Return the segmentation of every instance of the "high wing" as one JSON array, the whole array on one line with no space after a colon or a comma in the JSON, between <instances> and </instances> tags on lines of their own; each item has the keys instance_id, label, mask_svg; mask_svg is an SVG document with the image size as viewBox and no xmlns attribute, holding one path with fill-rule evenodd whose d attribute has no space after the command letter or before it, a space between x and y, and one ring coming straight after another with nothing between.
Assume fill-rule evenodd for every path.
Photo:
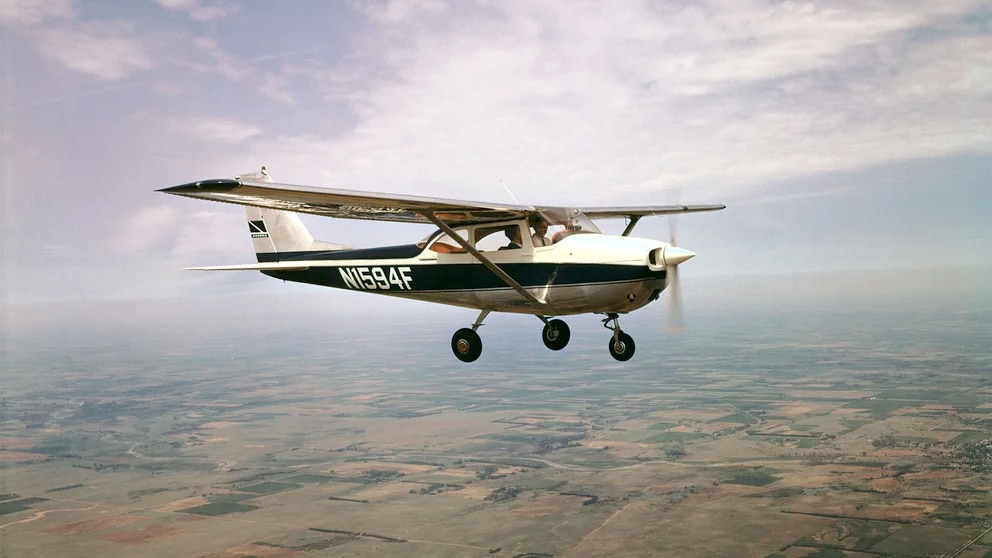
<instances>
[{"instance_id":1,"label":"high wing","mask_svg":"<svg viewBox=\"0 0 992 558\"><path fill-rule=\"evenodd\" d=\"M428 224L433 222L425 214L430 213L452 226L499 221L525 216L536 211L532 206L484 203L406 195L376 193L341 189L331 189L238 179L212 179L166 188L158 191L181 196L340 218Z\"/></svg>"},{"instance_id":2,"label":"high wing","mask_svg":"<svg viewBox=\"0 0 992 558\"><path fill-rule=\"evenodd\" d=\"M254 174L243 178L205 180L162 189L158 191L181 196L339 218L430 224L440 220L451 227L521 218L534 214L565 217L576 209L566 207L499 204L438 198L281 184L267 181L267 177ZM638 218L644 216L720 210L724 205L672 205L666 206L598 207L580 210L590 218Z\"/></svg>"},{"instance_id":3,"label":"high wing","mask_svg":"<svg viewBox=\"0 0 992 558\"><path fill-rule=\"evenodd\" d=\"M708 205L678 205L621 207L596 207L582 208L582 212L591 219L603 218L638 217L712 211L722 210L727 207L722 204L710 204Z\"/></svg>"}]
</instances>

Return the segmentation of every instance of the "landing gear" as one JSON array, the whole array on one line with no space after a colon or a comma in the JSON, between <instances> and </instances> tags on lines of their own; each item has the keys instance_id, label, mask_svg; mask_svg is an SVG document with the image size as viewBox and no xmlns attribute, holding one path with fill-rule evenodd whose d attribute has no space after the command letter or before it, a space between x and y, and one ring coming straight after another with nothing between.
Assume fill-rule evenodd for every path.
<instances>
[{"instance_id":1,"label":"landing gear","mask_svg":"<svg viewBox=\"0 0 992 558\"><path fill-rule=\"evenodd\" d=\"M614 339L610 339L609 346L609 351L612 357L621 362L629 360L633 356L635 349L635 344L631 336L623 332L619 332Z\"/></svg>"},{"instance_id":2,"label":"landing gear","mask_svg":"<svg viewBox=\"0 0 992 558\"><path fill-rule=\"evenodd\" d=\"M473 362L479 358L482 352L482 341L477 331L491 310L483 310L471 327L462 328L455 332L451 340L451 347L454 354L460 361L468 363ZM606 318L602 320L605 328L613 331L608 347L611 356L618 361L624 362L631 359L635 351L635 344L633 338L622 331L619 325L619 315L615 313L609 313ZM542 333L542 341L549 350L559 351L565 348L570 340L570 329L566 322L559 319L550 319L546 316L537 315L545 324Z\"/></svg>"},{"instance_id":3,"label":"landing gear","mask_svg":"<svg viewBox=\"0 0 992 558\"><path fill-rule=\"evenodd\" d=\"M546 347L552 350L557 351L563 349L568 343L570 339L570 330L567 324L558 318L547 321L542 333L542 339Z\"/></svg>"},{"instance_id":4,"label":"landing gear","mask_svg":"<svg viewBox=\"0 0 992 558\"><path fill-rule=\"evenodd\" d=\"M482 351L482 342L480 337L472 328L460 328L453 336L451 342L452 351L458 359L464 362L472 362L478 359Z\"/></svg>"},{"instance_id":5,"label":"landing gear","mask_svg":"<svg viewBox=\"0 0 992 558\"><path fill-rule=\"evenodd\" d=\"M621 330L619 325L617 313L607 314L607 318L603 320L605 328L613 330L613 334L608 346L611 356L615 359L622 362L629 360L633 355L635 351L635 344L633 338Z\"/></svg>"},{"instance_id":6,"label":"landing gear","mask_svg":"<svg viewBox=\"0 0 992 558\"><path fill-rule=\"evenodd\" d=\"M451 347L453 352L458 359L464 362L472 362L478 359L482 351L482 343L481 338L476 331L482 325L484 320L491 310L482 310L477 319L470 328L462 328L455 332L451 341Z\"/></svg>"}]
</instances>

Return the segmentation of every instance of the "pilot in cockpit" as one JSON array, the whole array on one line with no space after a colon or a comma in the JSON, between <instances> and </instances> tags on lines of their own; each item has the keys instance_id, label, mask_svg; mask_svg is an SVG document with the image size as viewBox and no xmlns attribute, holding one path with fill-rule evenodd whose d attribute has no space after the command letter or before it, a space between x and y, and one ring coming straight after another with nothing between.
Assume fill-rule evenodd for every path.
<instances>
[{"instance_id":1,"label":"pilot in cockpit","mask_svg":"<svg viewBox=\"0 0 992 558\"><path fill-rule=\"evenodd\" d=\"M505 246L498 249L501 250L517 249L521 248L520 227L515 225L505 227L504 232L510 243Z\"/></svg>"}]
</instances>

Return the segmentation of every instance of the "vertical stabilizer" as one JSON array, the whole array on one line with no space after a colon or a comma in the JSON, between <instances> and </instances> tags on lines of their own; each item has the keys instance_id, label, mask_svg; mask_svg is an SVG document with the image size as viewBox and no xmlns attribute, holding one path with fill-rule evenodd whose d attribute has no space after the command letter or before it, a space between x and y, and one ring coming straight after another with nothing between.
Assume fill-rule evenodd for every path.
<instances>
[{"instance_id":1,"label":"vertical stabilizer","mask_svg":"<svg viewBox=\"0 0 992 558\"><path fill-rule=\"evenodd\" d=\"M318 248L311 234L303 223L298 214L284 211L251 207L245 207L254 248L256 253L294 252L306 251Z\"/></svg>"},{"instance_id":2,"label":"vertical stabilizer","mask_svg":"<svg viewBox=\"0 0 992 558\"><path fill-rule=\"evenodd\" d=\"M246 213L253 246L259 262L281 261L280 253L291 257L301 256L300 252L343 250L351 247L315 240L297 213L272 209L246 206ZM241 179L263 182L272 182L263 166L261 171L237 177Z\"/></svg>"}]
</instances>

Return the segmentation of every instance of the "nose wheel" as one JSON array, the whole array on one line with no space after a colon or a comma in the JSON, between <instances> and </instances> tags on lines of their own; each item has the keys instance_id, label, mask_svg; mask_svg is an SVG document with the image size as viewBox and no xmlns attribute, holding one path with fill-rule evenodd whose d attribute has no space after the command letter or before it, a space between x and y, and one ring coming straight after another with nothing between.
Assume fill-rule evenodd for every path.
<instances>
[{"instance_id":1,"label":"nose wheel","mask_svg":"<svg viewBox=\"0 0 992 558\"><path fill-rule=\"evenodd\" d=\"M620 328L617 314L608 314L606 319L603 320L605 328L613 330L613 335L609 342L608 348L612 357L618 361L624 362L630 359L634 355L635 349L635 344L633 338L629 335L623 332Z\"/></svg>"},{"instance_id":2,"label":"nose wheel","mask_svg":"<svg viewBox=\"0 0 992 558\"><path fill-rule=\"evenodd\" d=\"M567 324L563 321L559 319L552 319L547 322L542 333L542 339L546 347L552 350L557 351L563 349L568 343L570 339L570 330Z\"/></svg>"},{"instance_id":3,"label":"nose wheel","mask_svg":"<svg viewBox=\"0 0 992 558\"><path fill-rule=\"evenodd\" d=\"M613 358L621 362L629 360L633 356L635 349L635 343L631 336L625 333L621 332L614 339L610 339L609 346L609 352Z\"/></svg>"}]
</instances>

